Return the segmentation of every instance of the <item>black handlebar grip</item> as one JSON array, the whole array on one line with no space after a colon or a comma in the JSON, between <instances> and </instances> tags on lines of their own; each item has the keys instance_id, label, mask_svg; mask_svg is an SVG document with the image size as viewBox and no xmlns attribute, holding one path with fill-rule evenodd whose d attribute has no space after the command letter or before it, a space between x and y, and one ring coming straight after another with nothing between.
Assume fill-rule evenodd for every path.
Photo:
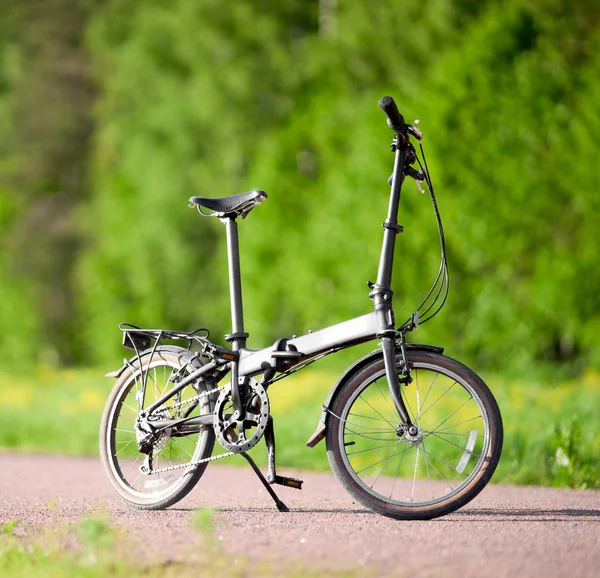
<instances>
[{"instance_id":1,"label":"black handlebar grip","mask_svg":"<svg viewBox=\"0 0 600 578\"><path fill-rule=\"evenodd\" d=\"M384 96L379 100L379 105L388 118L388 126L393 130L399 132L403 130L405 125L403 116L400 114L394 101L391 96Z\"/></svg>"}]
</instances>

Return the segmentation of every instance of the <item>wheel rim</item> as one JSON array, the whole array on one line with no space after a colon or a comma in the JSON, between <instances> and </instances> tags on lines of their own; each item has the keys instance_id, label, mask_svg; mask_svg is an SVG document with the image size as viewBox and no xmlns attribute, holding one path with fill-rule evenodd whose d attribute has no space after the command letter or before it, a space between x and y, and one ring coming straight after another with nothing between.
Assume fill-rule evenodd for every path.
<instances>
[{"instance_id":1,"label":"wheel rim","mask_svg":"<svg viewBox=\"0 0 600 578\"><path fill-rule=\"evenodd\" d=\"M390 395L384 369L368 378L352 393L340 416L342 424L338 431L338 440L344 465L352 478L374 499L397 507L420 508L438 505L453 498L471 484L484 465L491 441L490 423L482 401L472 386L455 372L427 362L413 362L413 382L407 386L401 385L403 398L412 421L418 426L418 433L412 437L407 431L403 433Z\"/></svg>"},{"instance_id":2,"label":"wheel rim","mask_svg":"<svg viewBox=\"0 0 600 578\"><path fill-rule=\"evenodd\" d=\"M141 473L140 467L144 462L145 455L138 451L134 424L139 410L148 407L173 386L171 379L181 367L177 362L160 358L143 369L148 376L144 402L142 407L139 393L142 389L142 376L140 371L135 371L123 385L110 411L106 436L108 461L112 473L120 488L134 498L155 501L166 497L179 489L186 481L196 467L188 465L200 459L207 446L209 434L206 426L195 433L186 435L173 431L167 432L157 443L153 452L153 466L155 470L173 466L181 466L171 471L160 474L145 475ZM170 418L183 417L182 413L190 405L177 409L169 408L172 401L184 401L198 394L190 385L166 404ZM205 401L194 409L188 417L196 416L208 412L208 402Z\"/></svg>"}]
</instances>

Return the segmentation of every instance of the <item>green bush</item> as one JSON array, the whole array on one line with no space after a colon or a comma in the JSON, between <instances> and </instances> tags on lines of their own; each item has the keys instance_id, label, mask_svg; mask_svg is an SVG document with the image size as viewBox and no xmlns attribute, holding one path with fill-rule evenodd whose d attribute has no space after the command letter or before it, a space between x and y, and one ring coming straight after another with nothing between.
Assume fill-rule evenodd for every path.
<instances>
[{"instance_id":1,"label":"green bush","mask_svg":"<svg viewBox=\"0 0 600 578\"><path fill-rule=\"evenodd\" d=\"M407 119L420 118L447 235L451 278L450 299L442 315L415 335L415 340L443 343L452 354L478 366L517 373L549 365L571 375L600 364L596 218L599 175L597 170L600 31L595 2L431 0L412 5L390 1L325 3L290 0L278 4L240 0L226 7L216 0L80 3L73 0L49 0L47 11L35 11L26 3L17 11L5 1L0 26L6 33L0 42L0 240L0 315L7 329L0 338L4 366L106 362L118 356L118 321L151 326L209 327L218 338L230 329L223 227L186 210L189 196L220 196L258 187L267 190L270 199L240 225L248 329L253 347L365 313L371 307L364 282L375 277L392 157L386 149L391 135L376 104L382 94L393 94ZM399 239L394 280L398 321L404 320L419 303L437 272L438 252L435 225L428 200L406 183L400 217L406 231Z\"/></svg>"}]
</instances>

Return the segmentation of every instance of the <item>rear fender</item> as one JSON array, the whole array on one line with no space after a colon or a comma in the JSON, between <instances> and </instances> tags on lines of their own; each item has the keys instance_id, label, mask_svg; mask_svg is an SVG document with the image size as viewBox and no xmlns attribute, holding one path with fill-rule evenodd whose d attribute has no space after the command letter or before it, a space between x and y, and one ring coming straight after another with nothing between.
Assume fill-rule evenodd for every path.
<instances>
[{"instance_id":1,"label":"rear fender","mask_svg":"<svg viewBox=\"0 0 600 578\"><path fill-rule=\"evenodd\" d=\"M325 438L327 432L329 416L329 407L339 390L351 379L371 363L375 360L384 358L381 349L378 349L359 359L347 369L340 377L330 391L322 407L322 414L316 429L313 434L305 444L309 447L314 447ZM419 351L432 352L441 354L444 350L443 347L419 344L406 344L407 351Z\"/></svg>"}]
</instances>

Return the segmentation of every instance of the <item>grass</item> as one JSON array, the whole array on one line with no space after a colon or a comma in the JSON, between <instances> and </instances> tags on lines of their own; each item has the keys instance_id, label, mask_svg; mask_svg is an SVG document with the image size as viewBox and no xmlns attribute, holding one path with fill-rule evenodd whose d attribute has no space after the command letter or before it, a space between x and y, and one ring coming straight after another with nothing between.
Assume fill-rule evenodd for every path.
<instances>
[{"instance_id":1,"label":"grass","mask_svg":"<svg viewBox=\"0 0 600 578\"><path fill-rule=\"evenodd\" d=\"M109 519L102 517L89 517L82 519L76 527L64 525L41 532L37 529L34 536L28 535L27 530L21 528L17 519L0 526L0 575L4 578L45 578L49 576L56 578L102 578L109 576L116 578L190 578L200 576L210 576L214 578L242 578L248 576L258 576L266 578L299 578L305 576L319 576L334 578L375 577L377 573L364 568L343 572L305 567L282 568L281 564L274 565L259 561L231 557L223 552L214 536L211 510L199 509L191 519L192 527L202 534L204 546L200 552L196 548L185 562L162 562L154 560L152 556L134 558L132 554L133 548L127 536L113 527Z\"/></svg>"},{"instance_id":2,"label":"grass","mask_svg":"<svg viewBox=\"0 0 600 578\"><path fill-rule=\"evenodd\" d=\"M505 437L503 456L494 479L498 482L580 488L600 488L600 434L596 409L600 406L600 373L590 370L576 380L571 381L533 378L516 380L495 376L485 376L500 406L504 421ZM0 446L20 451L51 452L79 455L97 455L98 428L104 403L115 380L104 378L100 370L51 370L40 368L32 376L0 375ZM322 371L307 370L273 385L269 392L277 439L277 465L313 470L329 470L324 442L311 450L304 445L314 430L320 417L321 406L338 375L330 370ZM264 464L264 445L260 444L251 452L258 462ZM228 459L226 463L244 463L240 457L239 461Z\"/></svg>"}]
</instances>

